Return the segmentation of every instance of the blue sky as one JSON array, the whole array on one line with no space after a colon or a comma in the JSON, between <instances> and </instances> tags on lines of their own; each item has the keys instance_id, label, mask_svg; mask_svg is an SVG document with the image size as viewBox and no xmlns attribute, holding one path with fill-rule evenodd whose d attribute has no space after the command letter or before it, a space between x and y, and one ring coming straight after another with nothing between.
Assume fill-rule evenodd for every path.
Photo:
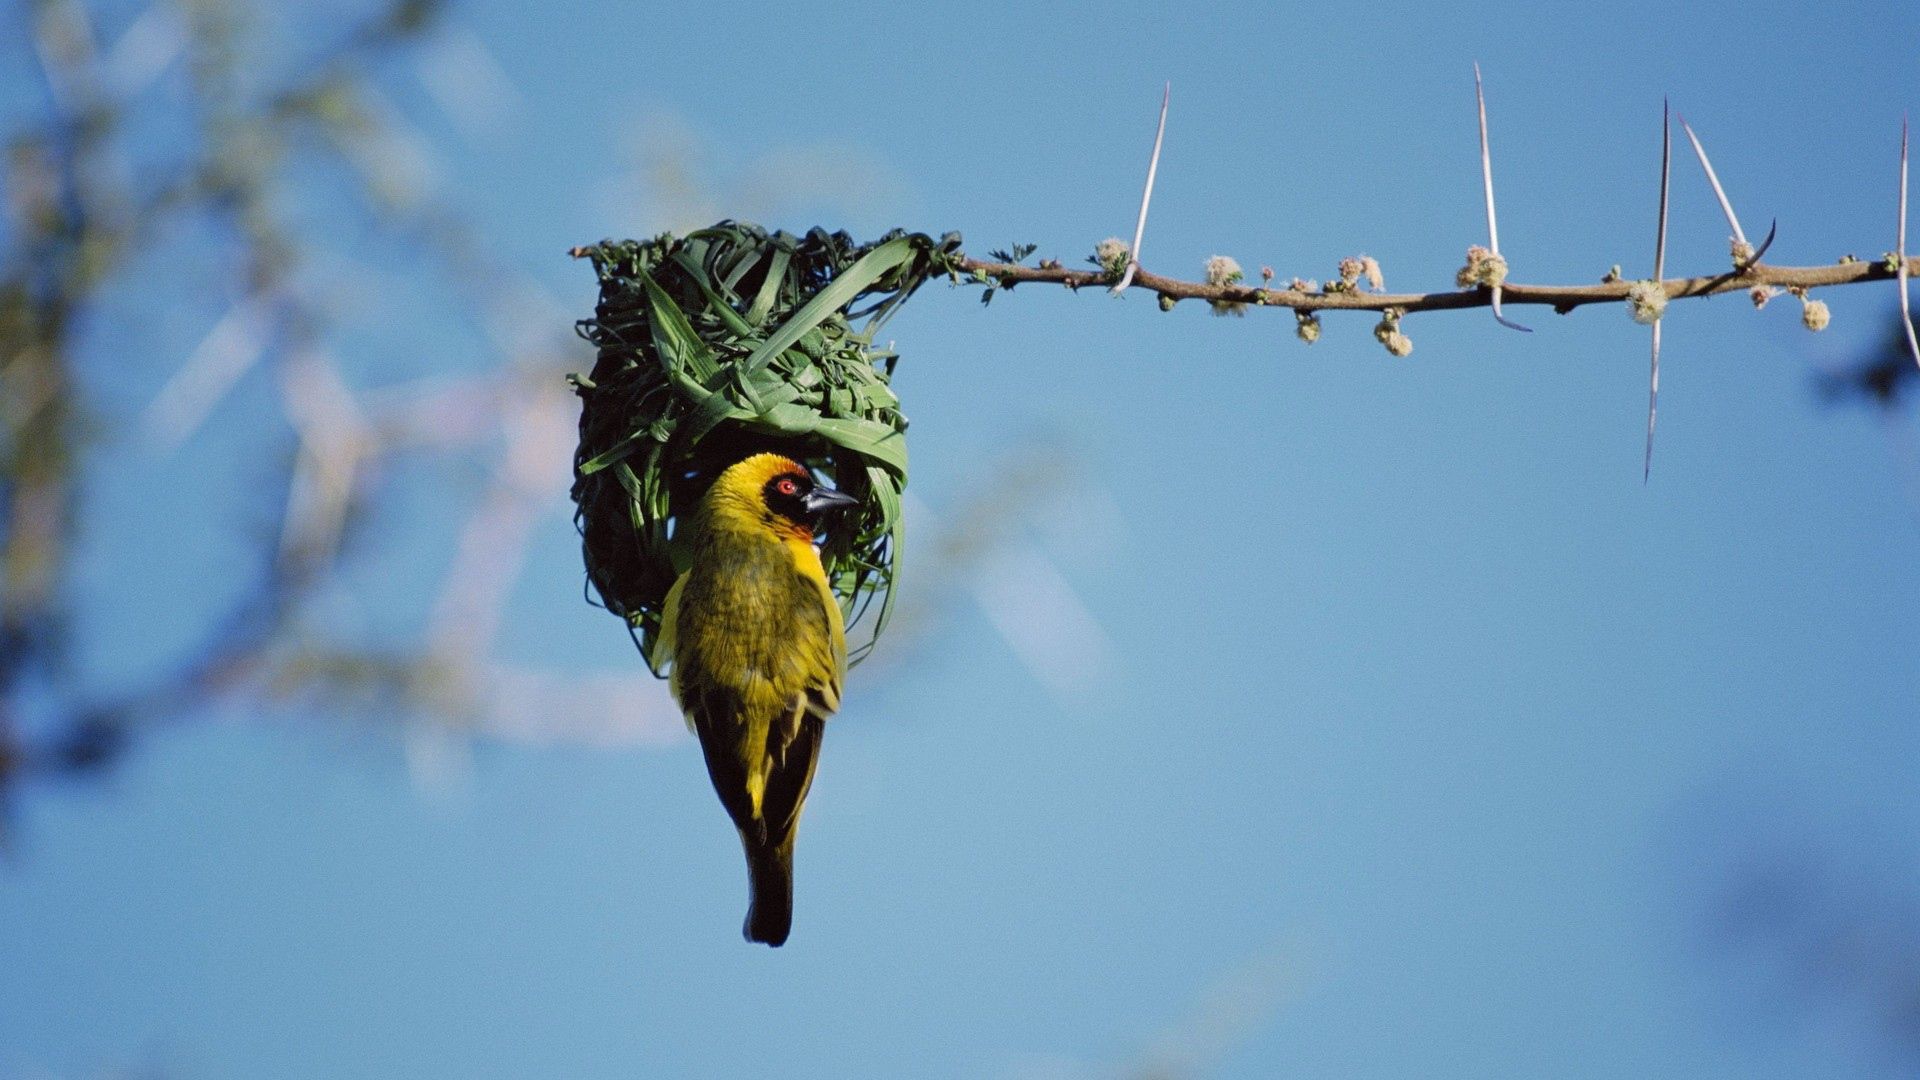
<instances>
[{"instance_id":1,"label":"blue sky","mask_svg":"<svg viewBox=\"0 0 1920 1080\"><path fill-rule=\"evenodd\" d=\"M1329 317L1320 343L1301 346L1284 312L1215 320L1198 306L1023 288L992 302L932 285L895 319L919 513L948 522L1031 454L1059 455L1073 478L1011 526L1098 625L1095 678L1048 686L964 588L927 633L851 680L802 829L795 936L778 952L743 945L739 853L692 744L539 747L482 740L457 786L423 792L390 731L315 711L288 718L229 713L159 735L104 784L35 788L0 889L0 1077L95 1076L106 1066L158 1061L180 1077L909 1076L1079 1080L1170 1062L1203 1077L1878 1076L1894 1061L1858 994L1808 995L1789 956L1730 941L1723 898L1755 868L1805 868L1834 908L1914 895L1920 573L1912 418L1822 405L1813 380L1881 340L1891 288L1832 290L1833 328L1809 335L1789 297L1756 314L1739 295L1670 308L1654 476L1641 485L1647 334L1618 309L1516 310L1531 336L1500 330L1483 311L1409 317L1412 357L1388 358L1363 317ZM1376 255L1392 288L1442 288L1482 230L1470 64L1485 69L1504 248L1517 280L1571 282L1650 272L1661 95L1698 129L1751 233L1780 220L1771 262L1806 265L1891 248L1899 115L1920 100L1920 13L1888 5L1175 7L551 4L536 15L499 1L454 9L512 89L484 133L464 135L403 66L393 92L445 156L441 192L574 316L591 312L592 275L562 254L573 243L660 230L691 204L791 228L962 230L974 252L1020 240L1071 263L1130 225L1162 80L1174 95L1144 262L1191 278L1210 254L1322 279L1345 254ZM543 518L496 648L501 660L589 672L638 669L619 625L580 602L577 540L561 512ZM178 611L216 606L220 538L101 526L87 575L147 556L163 569L87 669L109 683L185 640ZM429 299L377 287L342 358L359 387L473 363L461 350L409 351L401 323ZM427 527L359 585L367 626L405 625L445 558L429 479L398 478ZM1670 272L1723 267L1726 229L1694 162L1676 158ZM218 430L154 472L194 506L226 501ZM193 344L184 329L119 385L135 409ZM104 484L99 522L159 514L134 481ZM692 194L662 191L656 154L692 162Z\"/></svg>"}]
</instances>

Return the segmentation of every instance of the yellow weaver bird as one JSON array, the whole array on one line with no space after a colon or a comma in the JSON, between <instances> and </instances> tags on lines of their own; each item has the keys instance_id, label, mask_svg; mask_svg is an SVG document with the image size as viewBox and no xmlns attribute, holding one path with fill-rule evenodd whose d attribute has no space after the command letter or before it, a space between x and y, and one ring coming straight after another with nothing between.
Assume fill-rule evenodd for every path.
<instances>
[{"instance_id":1,"label":"yellow weaver bird","mask_svg":"<svg viewBox=\"0 0 1920 1080\"><path fill-rule=\"evenodd\" d=\"M744 928L745 938L777 947L787 941L792 919L792 856L797 825L814 773L826 719L837 710L847 661L843 621L813 542L815 527L826 512L858 502L849 495L817 484L807 469L786 457L763 452L726 468L703 497L691 521L692 562L668 593L653 661L656 670L671 660L671 690L701 744L713 786L741 835L749 870L751 901Z\"/></svg>"}]
</instances>

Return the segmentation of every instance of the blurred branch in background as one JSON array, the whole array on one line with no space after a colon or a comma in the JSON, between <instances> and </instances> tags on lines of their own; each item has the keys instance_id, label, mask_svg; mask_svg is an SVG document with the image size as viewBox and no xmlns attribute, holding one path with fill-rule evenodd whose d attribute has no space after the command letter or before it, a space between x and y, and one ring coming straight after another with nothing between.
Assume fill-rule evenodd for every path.
<instances>
[{"instance_id":1,"label":"blurred branch in background","mask_svg":"<svg viewBox=\"0 0 1920 1080\"><path fill-rule=\"evenodd\" d=\"M572 404L559 377L574 349L566 313L532 281L498 266L458 218L428 198L439 171L433 150L390 103L381 83L411 69L445 102L472 90L457 75L492 72L491 97L512 97L496 65L475 62L478 40L456 34L437 50L420 48L436 25L437 4L400 0L347 29L272 87L256 85L269 42L254 10L223 0L158 3L131 18L103 51L92 10L70 0L40 0L23 14L45 82L44 111L7 133L7 230L0 260L0 400L6 401L0 474L5 578L0 623L0 782L24 772L87 773L115 761L136 729L234 700L361 704L412 716L520 731L525 710L615 708L633 725L649 697L621 678L572 681L548 673L494 670L487 660L534 521L559 507L572 440ZM258 498L281 502L280 525L253 542L243 594L224 614L181 613L200 641L143 686L106 698L94 694L76 669L74 552L83 533L112 523L85 520L84 465L92 457L169 451L199 434L239 383L264 366L277 390L281 421L243 436L272 471ZM379 509L381 470L405 454L477 463L486 475L421 642L379 648L329 633L319 609L356 554L356 530ZM336 351L347 326L313 282L329 258L357 263L328 242L357 218L423 256L434 276L486 330L500 360L472 376L358 390ZM114 423L81 386L175 352L165 336L151 338L152 356L99 356L79 328L130 319L139 300L191 304L185 267L161 279L132 280L168 237L190 229L203 238L192 257L231 293L230 307L164 386L138 429ZM352 199L316 192L313 177L344 166ZM160 492L139 527L168 532ZM148 92L169 77L179 92Z\"/></svg>"},{"instance_id":2,"label":"blurred branch in background","mask_svg":"<svg viewBox=\"0 0 1920 1080\"><path fill-rule=\"evenodd\" d=\"M1217 1074L1223 1062L1245 1042L1271 1024L1276 1014L1302 996L1311 967L1303 959L1304 949L1297 945L1284 948L1276 944L1252 954L1215 978L1181 1021L1159 1033L1136 1066L1125 1073L1131 1080L1183 1080Z\"/></svg>"},{"instance_id":3,"label":"blurred branch in background","mask_svg":"<svg viewBox=\"0 0 1920 1080\"><path fill-rule=\"evenodd\" d=\"M1061 1055L1033 1055L1013 1063L1005 1074L1019 1080L1093 1080L1107 1077L1122 1080L1188 1080L1221 1074L1246 1043L1271 1027L1277 1016L1307 995L1322 966L1319 946L1310 939L1292 937L1249 949L1247 955L1205 981L1182 1015L1157 1030L1143 1033L1143 1042L1118 1062L1097 1062Z\"/></svg>"},{"instance_id":4,"label":"blurred branch in background","mask_svg":"<svg viewBox=\"0 0 1920 1080\"><path fill-rule=\"evenodd\" d=\"M1920 1062L1920 894L1910 886L1911 863L1844 856L1838 849L1759 850L1728 871L1716 902L1705 911L1707 939L1738 965L1745 994L1772 1000L1768 1013L1785 1010L1800 1021L1826 1029L1831 1037L1898 1073L1907 1074Z\"/></svg>"},{"instance_id":5,"label":"blurred branch in background","mask_svg":"<svg viewBox=\"0 0 1920 1080\"><path fill-rule=\"evenodd\" d=\"M971 598L1034 680L1062 706L1082 705L1113 672L1116 665L1106 633L1075 592L1053 554L1068 537L1075 546L1073 561L1082 567L1112 554L1097 547L1126 532L1110 493L1093 488L1081 474L1073 451L1042 435L1012 447L983 474L994 482L938 513L908 492L906 498L912 531L912 589L904 593L889 632L889 646L855 669L853 677L885 675L914 660L962 598Z\"/></svg>"},{"instance_id":6,"label":"blurred branch in background","mask_svg":"<svg viewBox=\"0 0 1920 1080\"><path fill-rule=\"evenodd\" d=\"M1839 403L1858 402L1889 408L1901 403L1904 395L1914 387L1920 368L1913 364L1900 314L1894 310L1890 315L1883 343L1853 363L1821 375L1818 388L1825 399Z\"/></svg>"},{"instance_id":7,"label":"blurred branch in background","mask_svg":"<svg viewBox=\"0 0 1920 1080\"><path fill-rule=\"evenodd\" d=\"M1902 491L1910 510L1920 517L1920 445L1912 424L1909 394L1920 381L1920 369L1911 360L1908 324L1898 309L1889 312L1889 324L1880 343L1861 357L1818 375L1816 389L1823 400L1840 406L1866 406L1881 417L1893 463L1900 476Z\"/></svg>"},{"instance_id":8,"label":"blurred branch in background","mask_svg":"<svg viewBox=\"0 0 1920 1080\"><path fill-rule=\"evenodd\" d=\"M601 196L616 220L629 216L633 206L641 207L651 227L680 234L725 219L765 222L800 217L843 225L860 232L878 233L895 225L912 210L906 180L880 155L859 145L825 137L775 145L745 159L671 110L659 110L644 120L632 144L633 167Z\"/></svg>"}]
</instances>

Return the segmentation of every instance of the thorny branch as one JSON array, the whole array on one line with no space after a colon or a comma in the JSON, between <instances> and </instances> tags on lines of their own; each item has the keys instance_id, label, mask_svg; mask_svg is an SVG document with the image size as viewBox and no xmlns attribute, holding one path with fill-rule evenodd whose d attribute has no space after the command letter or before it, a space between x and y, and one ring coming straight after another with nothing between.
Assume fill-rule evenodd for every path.
<instances>
[{"instance_id":1,"label":"thorny branch","mask_svg":"<svg viewBox=\"0 0 1920 1080\"><path fill-rule=\"evenodd\" d=\"M1775 236L1772 229L1757 250L1749 241L1700 139L1684 119L1680 121L1731 229L1731 269L1719 275L1664 279L1671 153L1669 108L1663 103L1659 234L1652 280L1625 280L1617 264L1595 285L1530 285L1512 282L1500 249L1483 78L1478 63L1473 66L1480 166L1488 233L1488 246L1469 246L1453 292L1389 294L1382 291L1379 266L1372 258L1352 257L1340 261L1338 278L1324 286L1294 277L1286 288L1248 286L1237 262L1221 255L1207 260L1205 282L1184 281L1146 272L1137 261L1163 144L1171 87L1165 89L1132 246L1112 237L1098 245L1091 260L1098 270L1070 270L1051 258L1030 267L1021 264L1031 246L991 252L988 261L958 254L951 264L956 281L962 273L987 287L983 300L1023 282L1048 282L1073 287L1110 284L1114 296L1136 283L1157 293L1163 311L1186 299L1205 300L1216 314L1241 314L1249 307L1280 307L1296 313L1298 337L1310 344L1320 336L1319 310L1365 310L1383 313L1373 333L1393 356L1409 356L1413 346L1400 327L1401 318L1412 312L1488 307L1499 324L1522 332L1530 329L1503 317L1502 302L1545 305L1564 315L1585 304L1624 301L1635 321L1652 326L1646 465L1650 468L1659 379L1660 319L1669 300L1745 290L1757 308L1783 290L1800 299L1804 325L1810 330L1823 330L1831 317L1824 302L1809 298L1810 289L1890 279L1898 283L1903 321L1910 320L1907 280L1920 260L1909 261L1905 242L1908 166L1907 125L1902 126L1897 244L1879 263L1865 263L1850 254L1831 266L1779 267L1761 263ZM1920 342L1906 325L1912 359L1920 365ZM1272 268L1262 268L1263 283L1275 280Z\"/></svg>"},{"instance_id":2,"label":"thorny branch","mask_svg":"<svg viewBox=\"0 0 1920 1080\"><path fill-rule=\"evenodd\" d=\"M1155 274L1142 268L1135 271L1133 284L1169 299L1283 308L1299 311L1346 310L1416 312L1491 307L1494 291L1486 287L1427 293L1321 292L1187 281ZM1866 261L1851 259L1830 265L1793 267L1753 264L1741 272L1666 279L1661 284L1670 300L1771 287L1792 290L1830 287L1897 279L1897 268L1888 260ZM1036 267L962 257L955 262L957 270L1002 289L1026 282L1060 284L1072 289L1110 284L1115 278L1102 269L1072 270L1049 260ZM1626 301L1635 282L1613 279L1589 285L1533 285L1506 280L1501 287L1502 303L1549 306L1562 315L1584 305ZM1908 275L1920 274L1920 256L1907 259Z\"/></svg>"}]
</instances>

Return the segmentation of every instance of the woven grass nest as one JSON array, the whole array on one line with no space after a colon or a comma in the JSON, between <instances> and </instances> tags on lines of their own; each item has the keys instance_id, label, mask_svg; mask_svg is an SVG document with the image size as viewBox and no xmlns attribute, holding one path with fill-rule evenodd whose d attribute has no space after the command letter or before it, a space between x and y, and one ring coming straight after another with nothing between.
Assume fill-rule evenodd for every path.
<instances>
[{"instance_id":1,"label":"woven grass nest","mask_svg":"<svg viewBox=\"0 0 1920 1080\"><path fill-rule=\"evenodd\" d=\"M960 238L893 232L868 245L856 245L846 233L816 229L801 237L729 221L679 237L603 242L572 252L593 262L601 290L593 318L580 321L578 331L599 350L592 373L571 378L583 405L573 495L589 581L604 607L624 620L644 655L652 657L666 594L686 562L676 529L723 468L758 451L780 452L812 468L861 501L858 508L836 516L822 544L822 562L851 627L878 597L880 609L856 660L876 641L892 607L894 570L901 534L901 494L907 478L906 420L888 383L898 354L873 345L874 332L929 277L950 272Z\"/></svg>"}]
</instances>

